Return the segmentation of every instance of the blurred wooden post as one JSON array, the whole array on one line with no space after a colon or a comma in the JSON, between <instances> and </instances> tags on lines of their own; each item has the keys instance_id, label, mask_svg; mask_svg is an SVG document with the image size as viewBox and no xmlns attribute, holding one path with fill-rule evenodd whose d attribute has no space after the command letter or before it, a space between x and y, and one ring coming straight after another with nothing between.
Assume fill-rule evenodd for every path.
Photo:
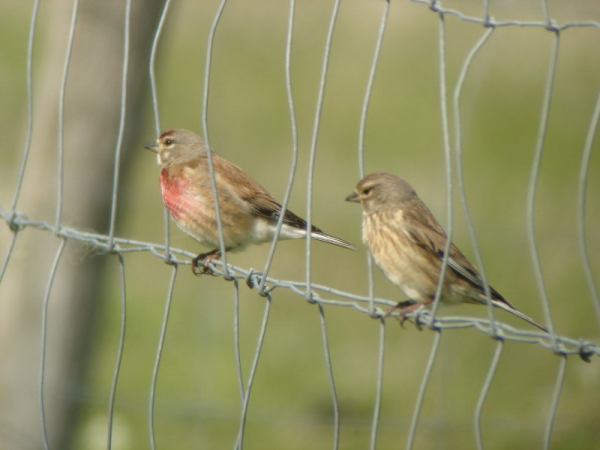
<instances>
[{"instance_id":1,"label":"blurred wooden post","mask_svg":"<svg viewBox=\"0 0 600 450\"><path fill-rule=\"evenodd\" d=\"M64 164L64 185L63 224L102 233L108 233L114 158L120 110L125 0L84 1L80 4L65 106ZM41 317L42 301L50 270L60 239L51 233L26 228L20 234L0 290L0 440L2 448L39 449L42 441L39 394ZM80 244L69 241L60 263L50 299L46 358L45 403L50 445L52 449L66 449L71 446L76 416L80 402L85 399L82 382L86 372L91 340L101 288L103 263L114 259L87 254ZM48 5L42 3L36 32L34 70L34 136L23 188L17 210L32 219L54 223L57 179L57 123L58 97L65 55L72 5L72 0L62 0ZM121 181L127 174L127 167L141 150L135 147L144 114L141 110L143 100L148 100L148 59L154 31L163 2L155 0L132 3L126 124L122 152ZM10 131L8 138L12 151L21 153L24 129Z\"/></svg>"}]
</instances>

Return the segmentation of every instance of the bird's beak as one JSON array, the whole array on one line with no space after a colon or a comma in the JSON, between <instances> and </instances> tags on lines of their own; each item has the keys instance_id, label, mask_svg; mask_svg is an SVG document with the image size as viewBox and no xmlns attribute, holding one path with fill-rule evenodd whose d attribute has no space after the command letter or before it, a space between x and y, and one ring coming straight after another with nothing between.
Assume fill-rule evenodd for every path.
<instances>
[{"instance_id":1,"label":"bird's beak","mask_svg":"<svg viewBox=\"0 0 600 450\"><path fill-rule=\"evenodd\" d=\"M160 152L159 151L159 146L158 141L154 141L145 145L145 148L156 153Z\"/></svg>"},{"instance_id":2,"label":"bird's beak","mask_svg":"<svg viewBox=\"0 0 600 450\"><path fill-rule=\"evenodd\" d=\"M345 198L345 201L360 203L359 195L355 192L353 192Z\"/></svg>"}]
</instances>

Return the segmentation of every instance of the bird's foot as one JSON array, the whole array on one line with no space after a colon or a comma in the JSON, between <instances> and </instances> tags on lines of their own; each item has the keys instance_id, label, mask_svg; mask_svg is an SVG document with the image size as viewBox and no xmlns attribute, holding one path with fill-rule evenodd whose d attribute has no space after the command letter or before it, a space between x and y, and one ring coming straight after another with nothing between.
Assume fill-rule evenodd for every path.
<instances>
[{"instance_id":1,"label":"bird's foot","mask_svg":"<svg viewBox=\"0 0 600 450\"><path fill-rule=\"evenodd\" d=\"M196 276L200 276L205 274L210 275L214 274L214 271L208 266L212 261L220 259L221 253L219 249L215 249L210 252L200 254L192 260L192 271Z\"/></svg>"},{"instance_id":2,"label":"bird's foot","mask_svg":"<svg viewBox=\"0 0 600 450\"><path fill-rule=\"evenodd\" d=\"M403 329L404 328L404 324L408 319L407 315L413 312L418 309L422 306L431 302L416 302L409 300L400 302L390 309L384 316L384 318L391 316L394 311L400 310L400 314L396 317Z\"/></svg>"},{"instance_id":3,"label":"bird's foot","mask_svg":"<svg viewBox=\"0 0 600 450\"><path fill-rule=\"evenodd\" d=\"M407 319L406 317L406 313L411 311L406 310L417 304L409 300L405 301L399 302L391 308L384 314L383 318L391 317L395 311L400 310L400 315L396 317L400 323L400 324L404 329L404 323Z\"/></svg>"}]
</instances>

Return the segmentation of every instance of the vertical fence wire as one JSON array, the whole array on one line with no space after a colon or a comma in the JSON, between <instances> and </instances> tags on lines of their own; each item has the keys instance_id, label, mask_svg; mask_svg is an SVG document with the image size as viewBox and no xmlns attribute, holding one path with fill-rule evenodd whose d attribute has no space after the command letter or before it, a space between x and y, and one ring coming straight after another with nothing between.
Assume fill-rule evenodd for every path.
<instances>
[{"instance_id":1,"label":"vertical fence wire","mask_svg":"<svg viewBox=\"0 0 600 450\"><path fill-rule=\"evenodd\" d=\"M154 364L152 373L149 397L148 418L150 449L156 450L156 446L154 422L154 413L156 390L158 379L158 374L163 350L164 346L172 301L178 266L177 264L173 264L171 276L166 297L163 318L161 326Z\"/></svg>"},{"instance_id":2,"label":"vertical fence wire","mask_svg":"<svg viewBox=\"0 0 600 450\"><path fill-rule=\"evenodd\" d=\"M483 8L483 16L486 23L489 23L490 16L489 13L489 0L482 0Z\"/></svg>"},{"instance_id":3,"label":"vertical fence wire","mask_svg":"<svg viewBox=\"0 0 600 450\"><path fill-rule=\"evenodd\" d=\"M406 448L409 450L413 449L420 413L423 405L426 389L429 383L434 363L436 359L441 339L441 330L435 330L434 339L420 386L418 392L409 430Z\"/></svg>"},{"instance_id":4,"label":"vertical fence wire","mask_svg":"<svg viewBox=\"0 0 600 450\"><path fill-rule=\"evenodd\" d=\"M381 409L384 369L385 345L385 320L381 319L379 326L378 354L377 377L375 397L371 426L370 441L370 450L375 450L377 442L377 434L379 426Z\"/></svg>"},{"instance_id":5,"label":"vertical fence wire","mask_svg":"<svg viewBox=\"0 0 600 450\"><path fill-rule=\"evenodd\" d=\"M291 63L292 43L294 27L295 7L295 0L290 0L284 62L285 82L285 87L289 113L292 145L292 159L288 181L281 207L281 211L265 265L259 287L259 293L264 294L265 284L273 259L286 212L289 202L297 169L298 155L298 134L295 109L293 94L291 72Z\"/></svg>"},{"instance_id":6,"label":"vertical fence wire","mask_svg":"<svg viewBox=\"0 0 600 450\"><path fill-rule=\"evenodd\" d=\"M64 108L67 82L71 57L78 11L79 0L74 0L65 58L61 83L59 92L58 119L58 127L57 134L58 138L57 149L58 154L57 181L57 201L55 219L55 223L56 233L60 230L63 200L64 176Z\"/></svg>"},{"instance_id":7,"label":"vertical fence wire","mask_svg":"<svg viewBox=\"0 0 600 450\"><path fill-rule=\"evenodd\" d=\"M550 408L543 441L543 450L550 450L550 441L557 410L566 372L567 362L567 358L565 355L561 355L558 367L554 391Z\"/></svg>"},{"instance_id":8,"label":"vertical fence wire","mask_svg":"<svg viewBox=\"0 0 600 450\"><path fill-rule=\"evenodd\" d=\"M485 295L487 300L488 314L492 329L495 329L495 325L493 307L491 299L491 290L487 278L486 272L481 253L478 243L474 224L471 216L467 199L465 183L462 138L462 125L460 111L460 101L467 74L472 65L476 55L486 43L496 28L488 27L470 51L465 59L458 76L453 96L453 113L455 128L455 143L456 165L458 188L459 195L463 209L467 227L471 240L477 268L482 278Z\"/></svg>"},{"instance_id":9,"label":"vertical fence wire","mask_svg":"<svg viewBox=\"0 0 600 450\"><path fill-rule=\"evenodd\" d=\"M474 432L476 443L478 450L483 450L484 448L481 426L481 417L484 403L490 388L500 360L504 346L504 341L498 338L495 349L488 371L486 378L480 392L476 405L474 415Z\"/></svg>"},{"instance_id":10,"label":"vertical fence wire","mask_svg":"<svg viewBox=\"0 0 600 450\"><path fill-rule=\"evenodd\" d=\"M48 313L50 297L53 285L60 260L67 242L67 238L62 238L56 252L54 260L50 269L49 276L42 303L41 331L40 352L39 385L39 392L40 415L41 420L43 445L46 450L50 450L50 444L48 436L47 418L45 408L45 375L47 348L48 320Z\"/></svg>"},{"instance_id":11,"label":"vertical fence wire","mask_svg":"<svg viewBox=\"0 0 600 450\"><path fill-rule=\"evenodd\" d=\"M27 107L27 115L26 136L21 164L18 174L13 199L9 211L14 212L18 202L24 178L25 170L30 152L33 130L33 52L36 26L40 2L40 0L35 0L32 12L29 31L27 52L26 75Z\"/></svg>"},{"instance_id":12,"label":"vertical fence wire","mask_svg":"<svg viewBox=\"0 0 600 450\"><path fill-rule=\"evenodd\" d=\"M451 246L454 229L454 210L452 168L451 150L449 126L447 98L446 50L446 42L445 19L444 14L439 12L438 45L438 55L440 98L440 110L444 157L444 163L446 178L447 214L448 219L447 234L447 239L444 249L444 253L433 303L431 307L431 318L435 319L438 310L448 264L448 260ZM434 327L434 320L432 320L430 326ZM431 8L437 7L432 3Z\"/></svg>"},{"instance_id":13,"label":"vertical fence wire","mask_svg":"<svg viewBox=\"0 0 600 450\"><path fill-rule=\"evenodd\" d=\"M234 278L232 281L234 286L233 307L233 335L235 359L237 373L238 385L240 393L241 402L243 403L245 392L243 380L243 372L241 360L240 337L240 317L239 284L238 280Z\"/></svg>"},{"instance_id":14,"label":"vertical fence wire","mask_svg":"<svg viewBox=\"0 0 600 450\"><path fill-rule=\"evenodd\" d=\"M151 48L149 64L149 75L151 90L151 99L153 107L155 133L158 138L161 132L160 125L159 106L155 70L155 63L158 46L162 32L170 6L171 0L166 0L162 11L160 15L159 22L156 29ZM165 247L164 259L166 263L170 263L172 259L170 248L170 229L169 214L167 208L163 204L163 215L165 239Z\"/></svg>"},{"instance_id":15,"label":"vertical fence wire","mask_svg":"<svg viewBox=\"0 0 600 450\"><path fill-rule=\"evenodd\" d=\"M122 145L125 127L127 100L127 83L130 43L131 0L126 0L125 4L124 23L123 56L121 86L121 102L119 124L117 136L117 140L114 155L114 163L113 180L111 202L110 222L109 233L109 248L112 249L114 244L114 235L116 224L117 204L120 173L120 164Z\"/></svg>"},{"instance_id":16,"label":"vertical fence wire","mask_svg":"<svg viewBox=\"0 0 600 450\"><path fill-rule=\"evenodd\" d=\"M390 1L385 0L382 16L379 27L379 31L375 46L374 53L368 77L364 96L359 125L358 148L358 164L359 180L365 176L364 159L365 132L369 106L374 82L386 28L389 19ZM373 261L369 251L366 255L367 269L367 277L368 295L370 299L371 316L375 316L374 294Z\"/></svg>"},{"instance_id":17,"label":"vertical fence wire","mask_svg":"<svg viewBox=\"0 0 600 450\"><path fill-rule=\"evenodd\" d=\"M390 1L385 0L384 4L382 16L379 27L379 31L375 45L373 57L370 68L361 111L358 134L358 163L359 179L365 177L364 158L365 134L366 124L371 97L382 46L388 21L390 8Z\"/></svg>"},{"instance_id":18,"label":"vertical fence wire","mask_svg":"<svg viewBox=\"0 0 600 450\"><path fill-rule=\"evenodd\" d=\"M340 423L339 404L333 371L333 367L331 359L331 352L330 352L325 315L323 305L319 303L318 305L321 331L324 354L327 373L330 386L332 404L334 429L333 438L333 449L337 450L339 447Z\"/></svg>"},{"instance_id":19,"label":"vertical fence wire","mask_svg":"<svg viewBox=\"0 0 600 450\"><path fill-rule=\"evenodd\" d=\"M592 304L595 312L599 328L600 326L600 300L597 288L594 279L587 248L586 227L585 220L587 179L592 148L600 117L600 94L599 92L595 105L583 149L578 180L577 213L577 225L579 252L581 257L585 278L590 292Z\"/></svg>"},{"instance_id":20,"label":"vertical fence wire","mask_svg":"<svg viewBox=\"0 0 600 450\"><path fill-rule=\"evenodd\" d=\"M292 164L282 206L282 212L260 282L259 293L266 296L265 309L246 385L243 376L240 345L239 282L234 278L234 346L241 405L239 427L234 448L242 450L251 391L264 342L272 301L271 295L264 290L293 185L298 157L298 136L291 78L291 61L295 0L290 0L285 58L285 77L292 138ZM126 311L125 265L121 250L115 243L116 218L121 150L125 128L131 9L131 0L125 2L121 106L112 184L110 223L107 248L119 258L121 304L120 333L108 404L108 425L107 448L112 449L115 400L125 340ZM535 237L535 202L559 51L560 35L549 15L547 2L542 0L541 5L548 28L555 36L541 110L538 131L528 189L526 226L535 275L549 329L554 334L546 290ZM439 15L439 61L440 105L447 191L448 219L448 238L432 311L434 318L438 307L453 233L453 181L447 97L445 14L434 0L429 5ZM491 25L469 52L463 63L455 86L453 100L457 173L459 192L473 246L477 264L480 269L488 299L490 291L467 202L462 163L462 147L460 101L466 77L476 55L496 29ZM583 150L578 181L577 223L579 250L598 320L600 325L600 303L592 272L586 242L585 215L587 179L593 143L600 115L600 95L596 102ZM36 23L40 1L36 0L32 11L27 55L27 131L22 159L10 212L13 236L0 272L1 281L16 242L18 228L14 220L31 146L33 127L33 51ZM325 44L311 138L307 195L307 223L310 230L312 222L312 203L317 146L334 31L342 0L334 0ZM208 161L225 279L230 278L226 261L226 251L209 140L207 119L212 61L215 35L227 1L221 0L208 36L202 107L202 127L208 150ZM54 230L61 233L64 186L64 123L66 90L78 11L79 0L74 1L59 94L57 147L58 159L57 201ZM61 234L60 244L51 267L42 305L39 389L39 398L43 446L50 449L45 408L48 319L50 296L60 260L68 239ZM364 177L364 141L369 104L389 14L390 2L386 0L384 7L369 73L361 112L358 143L359 176ZM160 363L164 345L178 267L173 263L151 382L148 412L150 447L156 449L154 418L155 399ZM323 348L333 407L333 449L339 448L340 432L340 411L323 303L318 302ZM416 400L407 440L407 448L413 448L420 414L441 341L441 332L437 329ZM382 398L385 346L385 323L381 320L379 328L379 345L376 389L370 436L370 449L376 448ZM498 340L478 399L474 416L474 431L477 447L483 449L481 422L482 409L502 355L504 341ZM171 0L166 0L153 40L150 61L150 75L156 134L160 134L158 99L154 67L158 44ZM567 357L561 353L552 401L544 435L543 448L548 448L566 373ZM306 271L305 296L312 301L311 270L311 238L309 232L306 239ZM165 209L165 261L171 262L168 215ZM369 310L374 311L372 262L369 258ZM489 1L483 0L485 20L489 20ZM491 327L495 326L491 303L488 307Z\"/></svg>"},{"instance_id":21,"label":"vertical fence wire","mask_svg":"<svg viewBox=\"0 0 600 450\"><path fill-rule=\"evenodd\" d=\"M8 266L9 261L13 252L15 245L17 239L18 229L14 229L12 235L8 248L1 267L0 268L0 283L1 283Z\"/></svg>"},{"instance_id":22,"label":"vertical fence wire","mask_svg":"<svg viewBox=\"0 0 600 450\"><path fill-rule=\"evenodd\" d=\"M306 214L307 230L311 230L312 226L312 201L314 186L314 172L316 160L316 154L318 137L320 128L323 104L332 44L333 36L338 17L341 0L334 0L333 7L326 38L320 78L314 117L312 133L309 154L309 164L307 182L307 201ZM311 287L311 234L309 231L306 238L306 288L305 295L307 300L312 300Z\"/></svg>"},{"instance_id":23,"label":"vertical fence wire","mask_svg":"<svg viewBox=\"0 0 600 450\"><path fill-rule=\"evenodd\" d=\"M207 44L205 64L203 97L202 102L202 126L205 144L207 149L207 159L214 202L214 206L218 231L219 248L221 253L221 260L223 264L224 278L228 280L231 279L227 265L226 247L225 247L222 222L219 203L218 192L216 184L216 177L214 172L214 168L208 130L208 110L211 74L212 62L212 58L214 47L214 41L217 29L225 7L228 0L221 0L210 28L207 40Z\"/></svg>"},{"instance_id":24,"label":"vertical fence wire","mask_svg":"<svg viewBox=\"0 0 600 450\"><path fill-rule=\"evenodd\" d=\"M120 324L120 329L115 362L109 397L107 417L108 417L107 432L107 449L110 450L112 448L112 444L114 413L117 387L122 360L125 342L126 328L126 283L124 259L122 253L117 252L118 264L119 264L120 286L121 311Z\"/></svg>"},{"instance_id":25,"label":"vertical fence wire","mask_svg":"<svg viewBox=\"0 0 600 450\"><path fill-rule=\"evenodd\" d=\"M270 294L266 294L265 299L266 299L265 308L255 350L254 356L249 373L241 409L239 427L234 449L239 450L243 450L244 436L246 423L250 397L251 392L254 381L259 360L263 346L267 328L268 321L270 314L272 299Z\"/></svg>"},{"instance_id":26,"label":"vertical fence wire","mask_svg":"<svg viewBox=\"0 0 600 450\"><path fill-rule=\"evenodd\" d=\"M535 236L535 199L537 191L537 185L546 135L549 113L551 102L559 50L560 36L558 31L554 33L554 41L550 56L546 85L543 98L540 116L538 133L535 147L527 195L526 214L526 226L528 241L534 272L535 278L540 295L544 313L546 325L551 335L554 336L554 326L552 322L545 284Z\"/></svg>"},{"instance_id":27,"label":"vertical fence wire","mask_svg":"<svg viewBox=\"0 0 600 450\"><path fill-rule=\"evenodd\" d=\"M548 5L546 0L540 0L540 4L542 13L548 29L551 29L552 25L552 19L551 19L549 10Z\"/></svg>"},{"instance_id":28,"label":"vertical fence wire","mask_svg":"<svg viewBox=\"0 0 600 450\"><path fill-rule=\"evenodd\" d=\"M162 33L171 2L171 0L165 0L164 6L159 17L159 21L156 28L152 43L149 61L149 76L151 91L151 98L153 109L154 126L156 135L157 137L161 134L159 109L158 92L157 88L155 67L156 65L156 55L158 50L158 46Z\"/></svg>"}]
</instances>

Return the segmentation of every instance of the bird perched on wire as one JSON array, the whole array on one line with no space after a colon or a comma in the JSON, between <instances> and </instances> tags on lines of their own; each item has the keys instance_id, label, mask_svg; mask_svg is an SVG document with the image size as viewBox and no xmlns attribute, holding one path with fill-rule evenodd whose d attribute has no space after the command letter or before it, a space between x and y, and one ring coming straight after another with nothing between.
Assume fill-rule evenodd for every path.
<instances>
[{"instance_id":1,"label":"bird perched on wire","mask_svg":"<svg viewBox=\"0 0 600 450\"><path fill-rule=\"evenodd\" d=\"M420 199L410 184L401 178L387 172L376 172L368 175L359 181L354 192L347 197L346 201L361 203L363 209L362 238L376 263L388 279L398 287L408 297L409 301L399 302L395 309L401 309L400 321L403 322L407 313L433 302L447 242L447 235L427 207ZM488 301L485 292L484 281L476 269L459 249L451 244L440 301L447 304L469 303L486 305ZM546 329L511 305L503 296L490 286L491 299L492 305L509 312L546 332Z\"/></svg>"},{"instance_id":2,"label":"bird perched on wire","mask_svg":"<svg viewBox=\"0 0 600 450\"><path fill-rule=\"evenodd\" d=\"M194 274L209 273L208 264L222 256L219 246L219 235L206 146L204 140L194 132L182 129L164 131L155 142L148 144L146 148L157 153L157 159L160 166L160 185L163 201L172 218L179 228L203 245L214 249L206 253L199 254L191 263ZM283 207L273 198L271 194L237 166L212 153L212 160L217 190L225 251L242 250L248 245L268 242L273 239ZM307 222L287 209L284 216L279 239L301 239L307 236ZM311 237L316 240L355 250L353 245L339 238L327 234L317 227L311 226Z\"/></svg>"}]
</instances>

